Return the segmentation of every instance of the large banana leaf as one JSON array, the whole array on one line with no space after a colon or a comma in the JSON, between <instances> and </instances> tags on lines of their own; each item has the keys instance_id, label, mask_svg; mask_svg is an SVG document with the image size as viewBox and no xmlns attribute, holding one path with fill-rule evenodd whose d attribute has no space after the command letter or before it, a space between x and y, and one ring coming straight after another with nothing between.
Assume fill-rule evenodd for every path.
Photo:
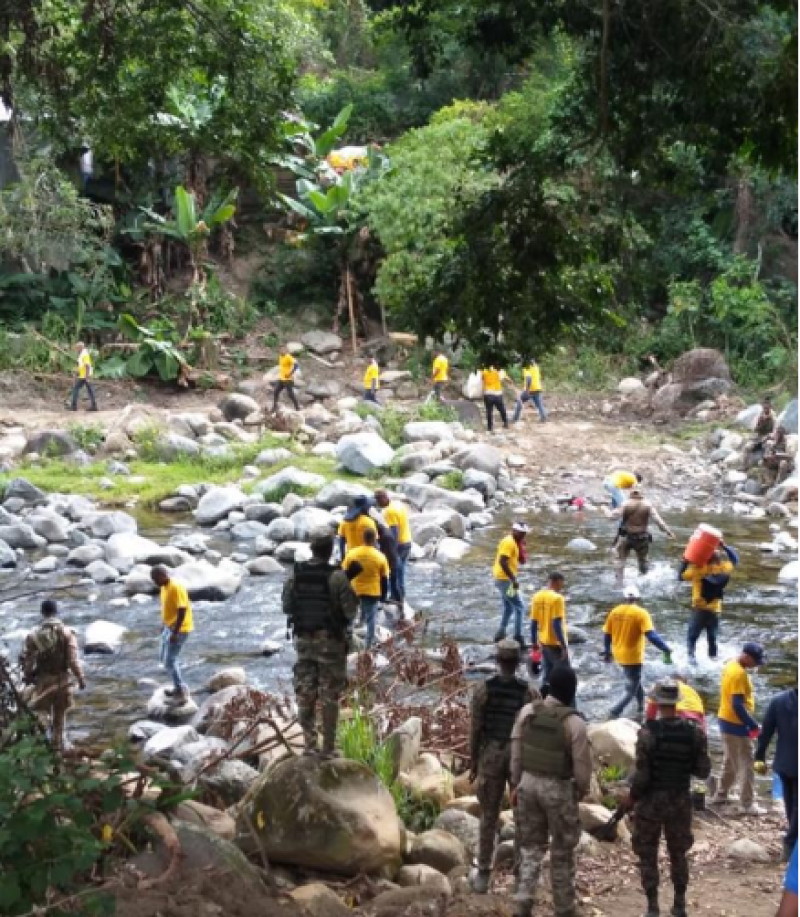
<instances>
[{"instance_id":1,"label":"large banana leaf","mask_svg":"<svg viewBox=\"0 0 800 917\"><path fill-rule=\"evenodd\" d=\"M117 324L120 331L132 340L137 341L154 337L153 332L138 323L133 316L128 313L124 313L119 316Z\"/></svg>"},{"instance_id":2,"label":"large banana leaf","mask_svg":"<svg viewBox=\"0 0 800 917\"><path fill-rule=\"evenodd\" d=\"M212 198L202 213L201 218L205 222L207 226L212 227L226 222L232 218L236 211L235 203L238 195L238 188L235 188L222 198L216 197Z\"/></svg>"},{"instance_id":3,"label":"large banana leaf","mask_svg":"<svg viewBox=\"0 0 800 917\"><path fill-rule=\"evenodd\" d=\"M330 128L323 132L315 141L315 153L320 158L326 157L334 148L338 140L345 132L347 128L349 120L353 110L353 105L351 104L344 108L339 112Z\"/></svg>"},{"instance_id":4,"label":"large banana leaf","mask_svg":"<svg viewBox=\"0 0 800 917\"><path fill-rule=\"evenodd\" d=\"M318 221L318 216L316 212L290 197L282 193L278 193L278 197L285 205L308 221L312 223Z\"/></svg>"},{"instance_id":5,"label":"large banana leaf","mask_svg":"<svg viewBox=\"0 0 800 917\"><path fill-rule=\"evenodd\" d=\"M196 203L194 195L186 190L182 185L176 187L175 196L176 223L178 232L187 241L195 230L198 221L196 211Z\"/></svg>"}]
</instances>

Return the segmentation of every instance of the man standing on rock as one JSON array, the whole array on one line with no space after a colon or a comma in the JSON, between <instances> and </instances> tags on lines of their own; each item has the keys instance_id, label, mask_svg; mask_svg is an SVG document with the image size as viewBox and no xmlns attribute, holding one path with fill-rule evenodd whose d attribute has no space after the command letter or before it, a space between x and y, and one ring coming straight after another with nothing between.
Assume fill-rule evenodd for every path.
<instances>
[{"instance_id":1,"label":"man standing on rock","mask_svg":"<svg viewBox=\"0 0 800 917\"><path fill-rule=\"evenodd\" d=\"M448 359L444 353L440 351L437 354L433 362L431 376L433 389L432 394L434 398L440 402L444 402L443 390L449 378L449 363Z\"/></svg>"},{"instance_id":2,"label":"man standing on rock","mask_svg":"<svg viewBox=\"0 0 800 917\"><path fill-rule=\"evenodd\" d=\"M719 548L715 551L707 564L700 566L683 561L680 570L680 578L692 584L692 613L687 634L687 649L690 663L696 663L696 643L704 631L707 637L709 658L713 659L717 657L717 644L724 591L739 560L738 552L721 542Z\"/></svg>"},{"instance_id":3,"label":"man standing on rock","mask_svg":"<svg viewBox=\"0 0 800 917\"><path fill-rule=\"evenodd\" d=\"M382 511L383 519L393 533L396 546L396 564L391 568L390 583L390 597L395 601L401 604L405 601L406 587L406 571L412 545L412 539L409 521L408 510L404 503L396 499L392 500L386 490L380 489L374 492L375 503Z\"/></svg>"},{"instance_id":4,"label":"man standing on rock","mask_svg":"<svg viewBox=\"0 0 800 917\"><path fill-rule=\"evenodd\" d=\"M181 675L179 657L194 627L192 606L186 588L179 582L171 578L166 566L158 565L151 570L151 578L160 591L162 626L161 651L161 661L173 681L173 688L165 691L165 696L178 705L184 703L189 699L189 690Z\"/></svg>"},{"instance_id":5,"label":"man standing on rock","mask_svg":"<svg viewBox=\"0 0 800 917\"><path fill-rule=\"evenodd\" d=\"M298 366L298 362L288 351L287 346L281 346L278 364L279 377L275 389L272 410L273 415L277 412L279 398L282 392L286 392L296 411L301 411L294 389L294 379Z\"/></svg>"},{"instance_id":6,"label":"man standing on rock","mask_svg":"<svg viewBox=\"0 0 800 917\"><path fill-rule=\"evenodd\" d=\"M347 658L351 628L358 611L358 599L345 572L331 563L333 540L330 536L313 539L311 546L312 556L310 561L296 564L293 572L284 585L282 597L283 610L294 633L294 642L297 658L293 671L294 686L298 712L298 720L303 731L306 754L317 754L319 750L316 716L317 701L322 705L322 754L327 757L334 757L340 698L347 684Z\"/></svg>"},{"instance_id":7,"label":"man standing on rock","mask_svg":"<svg viewBox=\"0 0 800 917\"><path fill-rule=\"evenodd\" d=\"M58 606L54 600L44 600L41 605L42 623L26 637L20 660L25 683L33 686L29 702L32 710L46 714L50 720L51 740L54 751L60 754L64 751L66 743L66 712L73 706L73 694L69 675L74 675L82 691L86 686L82 667L79 661L76 636L58 617Z\"/></svg>"},{"instance_id":8,"label":"man standing on rock","mask_svg":"<svg viewBox=\"0 0 800 917\"><path fill-rule=\"evenodd\" d=\"M586 724L574 709L577 679L574 671L563 662L552 670L548 698L525 706L513 727L511 745L511 775L516 832L520 860L514 917L531 917L543 859L549 844L553 903L556 917L577 917L575 902L575 852L581 833L578 804L589 792L592 769L592 761Z\"/></svg>"},{"instance_id":9,"label":"man standing on rock","mask_svg":"<svg viewBox=\"0 0 800 917\"><path fill-rule=\"evenodd\" d=\"M610 710L609 719L615 719L621 716L628 704L635 699L637 704L637 711L640 716L644 713L645 695L641 682L645 650L645 639L663 651L665 664L671 664L671 650L654 628L650 614L637 603L641 593L635 585L625 586L623 594L627 602L613 608L607 617L604 627L604 662L609 663L614 659L623 669L625 684L623 696Z\"/></svg>"},{"instance_id":10,"label":"man standing on rock","mask_svg":"<svg viewBox=\"0 0 800 917\"><path fill-rule=\"evenodd\" d=\"M634 810L633 849L639 859L642 886L647 897L648 907L646 917L659 917L659 874L658 861L660 838L663 829L669 855L674 893L672 917L687 917L686 896L689 880L687 854L693 845L692 824L691 776L706 779L712 770L705 733L692 722L680 717L676 709L680 699L679 684L673 680L665 680L656 686L653 697L658 707L658 719L646 722L638 734L636 749L636 765L629 796L623 805Z\"/></svg>"},{"instance_id":11,"label":"man standing on rock","mask_svg":"<svg viewBox=\"0 0 800 917\"><path fill-rule=\"evenodd\" d=\"M481 809L477 870L472 879L472 887L478 894L488 893L491 878L498 821L504 796L511 777L511 733L517 716L525 705L539 699L539 693L515 675L521 659L521 647L516 641L505 639L497 644L496 659L499 672L476 687L471 699L470 746L471 753L470 780L477 781L477 794Z\"/></svg>"},{"instance_id":12,"label":"man standing on rock","mask_svg":"<svg viewBox=\"0 0 800 917\"><path fill-rule=\"evenodd\" d=\"M89 351L84 342L78 342L75 347L78 354L76 376L73 387L70 407L71 411L77 411L79 396L82 388L86 387L90 402L90 411L98 411L93 387L90 381L93 375L93 362Z\"/></svg>"},{"instance_id":13,"label":"man standing on rock","mask_svg":"<svg viewBox=\"0 0 800 917\"><path fill-rule=\"evenodd\" d=\"M675 538L674 532L670 529L650 502L644 499L641 489L637 486L631 489L629 498L622 507L617 546L617 577L618 585L622 585L625 566L631 551L637 555L639 574L644 575L648 572L648 557L652 536L649 531L649 525L652 520L671 539Z\"/></svg>"},{"instance_id":14,"label":"man standing on rock","mask_svg":"<svg viewBox=\"0 0 800 917\"><path fill-rule=\"evenodd\" d=\"M563 574L556 572L550 574L546 588L539 591L534 595L530 608L531 626L531 642L534 649L541 646L542 654L542 682L547 682L551 671L558 662L569 660L566 624L566 605L563 593L565 582Z\"/></svg>"},{"instance_id":15,"label":"man standing on rock","mask_svg":"<svg viewBox=\"0 0 800 917\"><path fill-rule=\"evenodd\" d=\"M378 604L387 597L390 571L386 556L378 550L376 533L371 530L364 530L364 545L348 551L342 563L344 570L349 573L356 563L361 570L352 578L352 586L359 600L361 611L361 623L367 625L366 644L368 650L373 644L375 639L376 619Z\"/></svg>"},{"instance_id":16,"label":"man standing on rock","mask_svg":"<svg viewBox=\"0 0 800 917\"><path fill-rule=\"evenodd\" d=\"M519 582L517 577L520 565L526 562L526 557L524 540L529 526L519 522L513 524L511 534L500 541L493 567L493 574L497 588L501 597L501 622L493 640L497 642L505 638L507 629L513 616L514 622L514 638L523 648L522 622L523 604L519 594Z\"/></svg>"}]
</instances>

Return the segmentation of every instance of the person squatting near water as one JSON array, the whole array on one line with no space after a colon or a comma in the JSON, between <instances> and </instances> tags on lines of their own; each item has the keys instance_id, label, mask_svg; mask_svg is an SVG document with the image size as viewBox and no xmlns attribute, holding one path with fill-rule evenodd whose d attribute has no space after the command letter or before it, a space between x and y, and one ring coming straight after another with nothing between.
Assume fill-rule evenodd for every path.
<instances>
[{"instance_id":1,"label":"person squatting near water","mask_svg":"<svg viewBox=\"0 0 800 917\"><path fill-rule=\"evenodd\" d=\"M514 627L514 638L524 649L524 638L522 632L522 624L523 604L519 592L518 574L520 565L526 563L525 537L529 530L526 524L517 522L512 525L511 534L503 538L498 545L492 572L501 600L501 620L500 625L494 637L494 643L505 638L508 626L513 617Z\"/></svg>"},{"instance_id":2,"label":"person squatting near water","mask_svg":"<svg viewBox=\"0 0 800 917\"><path fill-rule=\"evenodd\" d=\"M675 539L675 534L664 521L651 503L644 498L641 488L637 485L631 489L629 497L620 510L621 520L612 549L617 551L615 563L617 582L621 587L624 577L624 570L629 556L632 552L636 555L639 573L644 576L649 570L648 558L652 536L649 530L651 520L671 539Z\"/></svg>"},{"instance_id":3,"label":"person squatting near water","mask_svg":"<svg viewBox=\"0 0 800 917\"><path fill-rule=\"evenodd\" d=\"M707 564L696 565L684 560L679 570L679 578L692 584L692 594L691 601L692 613L687 632L687 649L689 662L696 663L696 644L704 632L707 638L709 659L717 658L718 648L718 638L724 593L734 569L739 563L738 553L724 542L720 542L719 548L715 550Z\"/></svg>"},{"instance_id":4,"label":"person squatting near water","mask_svg":"<svg viewBox=\"0 0 800 917\"><path fill-rule=\"evenodd\" d=\"M288 627L293 633L297 659L292 673L299 721L304 737L305 753L311 755L319 752L316 710L318 701L321 705L322 735L322 754L327 757L334 757L341 696L347 685L347 659L353 623L358 613L359 601L346 572L331 563L334 543L330 536L313 539L311 546L312 556L309 561L297 563L283 587L282 604Z\"/></svg>"},{"instance_id":5,"label":"person squatting near water","mask_svg":"<svg viewBox=\"0 0 800 917\"><path fill-rule=\"evenodd\" d=\"M647 917L659 917L659 871L658 862L660 839L663 831L669 857L674 896L671 917L687 917L686 896L689 880L688 852L693 845L692 822L691 777L706 779L712 771L705 734L696 724L678 715L677 706L680 700L679 683L673 680L665 680L655 687L653 698L658 707L658 719L647 721L639 731L636 747L635 768L629 795L624 803L625 808L633 810L633 849L639 860L642 886L647 898Z\"/></svg>"},{"instance_id":6,"label":"person squatting near water","mask_svg":"<svg viewBox=\"0 0 800 917\"><path fill-rule=\"evenodd\" d=\"M549 845L553 903L556 917L577 917L575 898L575 852L581 833L578 803L589 793L592 770L592 761L586 724L574 708L577 680L575 672L565 663L558 663L550 674L548 697L543 701L535 701L522 709L512 730L511 757L512 804L514 808L519 861L518 883L515 895L515 917L531 917L543 860Z\"/></svg>"},{"instance_id":7,"label":"person squatting near water","mask_svg":"<svg viewBox=\"0 0 800 917\"><path fill-rule=\"evenodd\" d=\"M189 688L183 680L179 663L179 657L194 627L193 612L186 588L176 580L171 578L166 566L158 565L151 569L151 578L160 591L162 631L161 640L161 661L173 682L173 688L164 690L166 697L178 704L183 703L189 698Z\"/></svg>"},{"instance_id":8,"label":"person squatting near water","mask_svg":"<svg viewBox=\"0 0 800 917\"><path fill-rule=\"evenodd\" d=\"M470 740L470 781L477 782L477 795L481 808L478 849L477 868L472 877L472 888L479 893L488 893L491 880L499 817L506 788L510 789L511 771L511 733L517 716L524 706L539 698L539 693L524 680L515 675L521 659L521 647L516 641L505 639L497 644L496 659L499 672L475 687L471 699Z\"/></svg>"},{"instance_id":9,"label":"person squatting near water","mask_svg":"<svg viewBox=\"0 0 800 917\"><path fill-rule=\"evenodd\" d=\"M23 697L33 711L44 715L48 722L53 749L59 754L66 749L66 713L73 705L73 693L70 675L74 676L81 691L86 687L83 670L78 657L78 647L75 633L59 619L57 602L45 599L41 605L42 622L26 637L20 657L20 663L25 684L29 686Z\"/></svg>"}]
</instances>

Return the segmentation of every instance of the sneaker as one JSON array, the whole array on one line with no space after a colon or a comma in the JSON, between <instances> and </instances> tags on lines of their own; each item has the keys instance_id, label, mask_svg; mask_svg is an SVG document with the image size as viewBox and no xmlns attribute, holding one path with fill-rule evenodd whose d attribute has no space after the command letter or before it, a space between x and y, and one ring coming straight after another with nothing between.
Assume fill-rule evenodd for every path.
<instances>
[{"instance_id":1,"label":"sneaker","mask_svg":"<svg viewBox=\"0 0 800 917\"><path fill-rule=\"evenodd\" d=\"M474 871L471 880L471 886L474 892L478 894L487 894L489 890L492 874L490 870L481 870L479 869Z\"/></svg>"},{"instance_id":2,"label":"sneaker","mask_svg":"<svg viewBox=\"0 0 800 917\"><path fill-rule=\"evenodd\" d=\"M767 809L755 803L753 803L747 806L741 805L740 804L737 810L737 814L744 816L759 816L767 814Z\"/></svg>"}]
</instances>

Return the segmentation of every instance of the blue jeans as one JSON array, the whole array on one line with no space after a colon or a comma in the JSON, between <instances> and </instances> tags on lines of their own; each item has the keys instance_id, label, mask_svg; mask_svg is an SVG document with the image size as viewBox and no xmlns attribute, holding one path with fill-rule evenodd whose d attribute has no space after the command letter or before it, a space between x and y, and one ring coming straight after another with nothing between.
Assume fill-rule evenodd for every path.
<instances>
[{"instance_id":1,"label":"blue jeans","mask_svg":"<svg viewBox=\"0 0 800 917\"><path fill-rule=\"evenodd\" d=\"M379 404L376 391L372 389L364 389L364 400L370 402L374 403Z\"/></svg>"},{"instance_id":2,"label":"blue jeans","mask_svg":"<svg viewBox=\"0 0 800 917\"><path fill-rule=\"evenodd\" d=\"M390 594L391 598L399 602L405 601L406 585L406 570L411 549L411 543L397 545L397 557L395 566L390 575Z\"/></svg>"},{"instance_id":3,"label":"blue jeans","mask_svg":"<svg viewBox=\"0 0 800 917\"><path fill-rule=\"evenodd\" d=\"M687 649L690 660L695 659L696 645L699 638L705 632L707 636L709 658L717 658L717 642L720 624L720 615L716 612L705 610L693 610L687 633Z\"/></svg>"},{"instance_id":4,"label":"blue jeans","mask_svg":"<svg viewBox=\"0 0 800 917\"><path fill-rule=\"evenodd\" d=\"M167 672L171 676L175 690L181 692L188 690L186 683L182 680L178 658L189 636L188 633L179 633L173 641L172 636L172 631L165 626L162 632L161 653L161 660Z\"/></svg>"},{"instance_id":5,"label":"blue jeans","mask_svg":"<svg viewBox=\"0 0 800 917\"><path fill-rule=\"evenodd\" d=\"M560 646L552 646L541 644L542 654L542 683L549 682L549 676L556 664L562 660L563 656L563 652Z\"/></svg>"},{"instance_id":6,"label":"blue jeans","mask_svg":"<svg viewBox=\"0 0 800 917\"><path fill-rule=\"evenodd\" d=\"M616 509L622 506L624 499L623 491L608 480L604 482L604 488L610 496L612 509Z\"/></svg>"},{"instance_id":7,"label":"blue jeans","mask_svg":"<svg viewBox=\"0 0 800 917\"><path fill-rule=\"evenodd\" d=\"M512 584L509 580L496 579L495 583L501 597L501 622L500 627L495 637L495 641L505 638L507 628L513 615L514 623L514 637L521 645L524 641L522 633L522 626L523 604L518 592L513 596L509 597L507 593Z\"/></svg>"},{"instance_id":8,"label":"blue jeans","mask_svg":"<svg viewBox=\"0 0 800 917\"><path fill-rule=\"evenodd\" d=\"M631 701L635 699L640 713L644 710L644 703L645 697L641 682L643 666L641 663L634 665L621 665L624 679L624 694L620 701L612 707L610 713L612 717L619 717Z\"/></svg>"},{"instance_id":9,"label":"blue jeans","mask_svg":"<svg viewBox=\"0 0 800 917\"><path fill-rule=\"evenodd\" d=\"M93 387L88 379L77 378L74 383L71 399L71 410L77 410L78 401L81 389L85 387L88 393L90 401L90 409L96 412L97 408Z\"/></svg>"},{"instance_id":10,"label":"blue jeans","mask_svg":"<svg viewBox=\"0 0 800 917\"><path fill-rule=\"evenodd\" d=\"M516 403L515 410L513 418L513 422L518 422L520 418L524 404L530 401L532 401L538 411L540 420L542 421L546 420L547 414L543 406L542 399L540 390L535 392L522 392L519 397Z\"/></svg>"},{"instance_id":11,"label":"blue jeans","mask_svg":"<svg viewBox=\"0 0 800 917\"><path fill-rule=\"evenodd\" d=\"M371 647L375 641L376 619L377 608L380 601L379 597L359 596L360 608L360 624L366 623L367 630L366 641L367 648Z\"/></svg>"}]
</instances>

